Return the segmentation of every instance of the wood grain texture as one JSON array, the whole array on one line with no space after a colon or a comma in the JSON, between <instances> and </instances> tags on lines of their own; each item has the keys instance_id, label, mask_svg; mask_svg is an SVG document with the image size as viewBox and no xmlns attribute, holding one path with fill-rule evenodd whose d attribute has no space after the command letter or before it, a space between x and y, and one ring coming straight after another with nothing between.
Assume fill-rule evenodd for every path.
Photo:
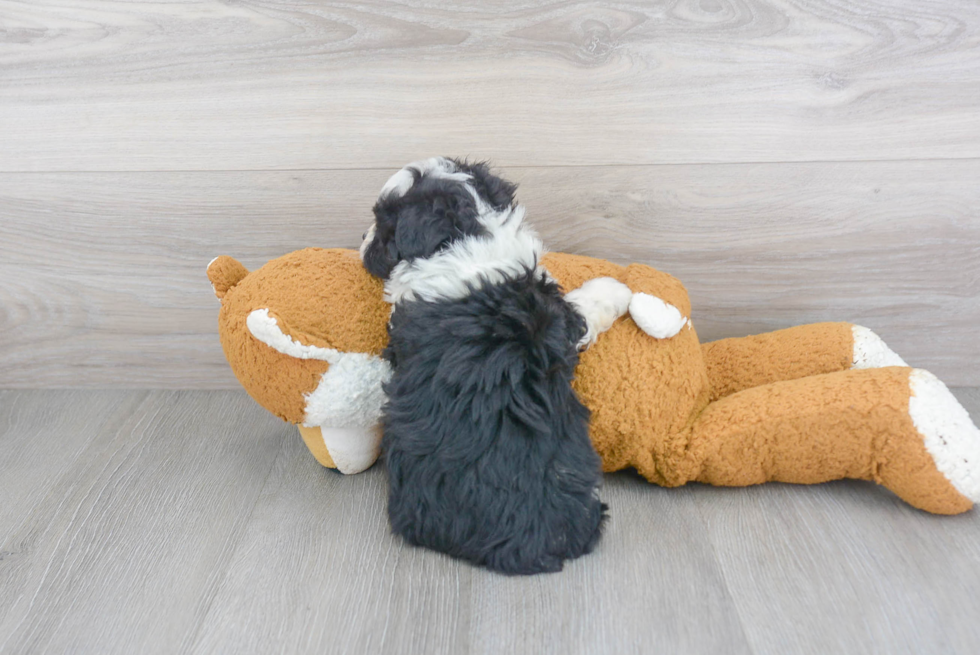
<instances>
[{"instance_id":1,"label":"wood grain texture","mask_svg":"<svg viewBox=\"0 0 980 655\"><path fill-rule=\"evenodd\" d=\"M958 0L822 0L673 0L650 2L430 2L257 0L228 2L186 0L163 3L63 0L2 0L0 6L0 171L112 170L231 170L392 167L428 154L451 153L490 157L511 166L955 158L980 157L980 4Z\"/></svg>"},{"instance_id":2,"label":"wood grain texture","mask_svg":"<svg viewBox=\"0 0 980 655\"><path fill-rule=\"evenodd\" d=\"M848 320L872 327L913 365L928 368L952 385L980 385L980 219L980 160L965 161L555 168L501 168L503 173L521 183L519 198L527 205L529 218L551 248L627 262L643 262L678 276L691 291L696 326L703 341L825 320ZM203 271L217 254L232 254L251 269L293 249L309 246L356 246L370 217L370 207L390 170L277 172L0 174L0 387L98 387L237 388L222 354L215 331L218 306Z\"/></svg>"},{"instance_id":3,"label":"wood grain texture","mask_svg":"<svg viewBox=\"0 0 980 655\"><path fill-rule=\"evenodd\" d=\"M980 612L978 554L972 540L980 526L974 513L945 522L907 507L870 484L843 482L808 488L767 485L732 494L716 488L704 488L697 499L752 650L757 654L851 652L874 653L970 653L980 644L980 629L975 622L963 620L963 611Z\"/></svg>"},{"instance_id":4,"label":"wood grain texture","mask_svg":"<svg viewBox=\"0 0 980 655\"><path fill-rule=\"evenodd\" d=\"M229 569L229 573L200 630L194 653L230 652L471 653L642 653L653 643L672 652L749 652L690 495L681 492L673 497L629 476L611 476L603 494L615 515L596 553L570 563L560 575L509 578L478 570L434 552L406 546L389 533L385 511L385 473L377 468L348 479L318 468L297 440L279 460ZM680 548L687 554L680 562L666 555Z\"/></svg>"},{"instance_id":5,"label":"wood grain texture","mask_svg":"<svg viewBox=\"0 0 980 655\"><path fill-rule=\"evenodd\" d=\"M129 416L144 394L120 391L95 394L82 391L43 395L24 391L9 391L0 393L0 466L0 538L5 547L1 560L18 555L25 544L8 544L7 539L49 496L53 484L67 472L75 468L78 459L101 432L112 430L120 415Z\"/></svg>"},{"instance_id":6,"label":"wood grain texture","mask_svg":"<svg viewBox=\"0 0 980 655\"><path fill-rule=\"evenodd\" d=\"M0 448L15 455L0 461L0 487L17 512L0 511L0 653L45 652L158 653L575 653L606 654L662 652L789 653L945 653L971 655L980 649L980 511L953 517L930 516L907 507L889 492L870 483L845 482L811 486L769 484L743 489L692 486L662 490L629 473L608 475L601 496L610 504L611 520L596 552L568 564L560 574L508 579L402 543L388 532L385 515L386 476L380 466L350 478L321 469L306 452L294 430L273 419L240 392L149 392L103 391L0 391ZM980 388L953 390L977 421L980 417ZM50 457L55 444L65 444L64 458Z\"/></svg>"},{"instance_id":7,"label":"wood grain texture","mask_svg":"<svg viewBox=\"0 0 980 655\"><path fill-rule=\"evenodd\" d=\"M228 573L202 621L191 652L320 653L467 653L466 621L470 612L467 592L473 573L472 568L433 552L404 546L390 534L385 510L386 482L380 466L349 478L323 468L314 461L298 437L285 443L240 543L228 563Z\"/></svg>"},{"instance_id":8,"label":"wood grain texture","mask_svg":"<svg viewBox=\"0 0 980 655\"><path fill-rule=\"evenodd\" d=\"M496 653L568 653L623 653L640 654L655 651L679 653L752 653L700 518L692 489L668 490L656 487L631 474L607 475L601 495L611 514L596 552L568 564L562 574L525 578L508 578L475 571L471 589L471 652L489 655Z\"/></svg>"},{"instance_id":9,"label":"wood grain texture","mask_svg":"<svg viewBox=\"0 0 980 655\"><path fill-rule=\"evenodd\" d=\"M91 407L79 407L78 393L52 392L32 400L28 394L5 393L0 399L3 415L20 417L5 426L0 442L17 444L32 438L54 444L72 441L76 432L92 439L67 468L59 458L46 458L47 469L14 464L12 473L18 488L43 499L25 508L25 514L0 526L0 590L0 653L42 652L172 653L187 647L225 571L228 558L245 525L274 460L285 425L266 414L240 393L102 392L84 394ZM116 402L120 410L93 417L94 411ZM31 434L39 426L49 427L42 436ZM58 421L42 420L52 414Z\"/></svg>"}]
</instances>

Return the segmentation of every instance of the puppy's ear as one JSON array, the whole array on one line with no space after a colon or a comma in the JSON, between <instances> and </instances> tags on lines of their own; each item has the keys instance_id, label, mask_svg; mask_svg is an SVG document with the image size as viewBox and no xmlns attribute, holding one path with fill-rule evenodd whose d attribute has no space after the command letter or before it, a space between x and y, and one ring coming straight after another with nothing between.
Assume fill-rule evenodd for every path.
<instances>
[{"instance_id":1,"label":"puppy's ear","mask_svg":"<svg viewBox=\"0 0 980 655\"><path fill-rule=\"evenodd\" d=\"M394 238L397 253L400 259L409 260L431 256L449 242L456 233L457 213L451 198L435 197L431 202L415 204L404 209L399 216Z\"/></svg>"},{"instance_id":2,"label":"puppy's ear","mask_svg":"<svg viewBox=\"0 0 980 655\"><path fill-rule=\"evenodd\" d=\"M498 210L511 206L514 202L517 185L492 173L487 162L478 162L471 164L464 161L454 160L459 170L468 173L472 176L471 183L478 194L488 202L493 208Z\"/></svg>"},{"instance_id":3,"label":"puppy's ear","mask_svg":"<svg viewBox=\"0 0 980 655\"><path fill-rule=\"evenodd\" d=\"M375 232L373 238L362 254L362 261L366 270L374 276L383 279L387 279L395 265L400 261L400 257L395 239L395 235L399 211L398 205L383 199L377 203L373 209L375 217Z\"/></svg>"}]
</instances>

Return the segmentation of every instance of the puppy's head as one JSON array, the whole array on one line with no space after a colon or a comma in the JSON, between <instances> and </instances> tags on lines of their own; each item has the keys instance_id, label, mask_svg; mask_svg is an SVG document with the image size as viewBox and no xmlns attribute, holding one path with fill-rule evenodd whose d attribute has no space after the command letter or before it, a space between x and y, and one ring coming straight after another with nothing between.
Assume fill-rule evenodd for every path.
<instances>
[{"instance_id":1,"label":"puppy's head","mask_svg":"<svg viewBox=\"0 0 980 655\"><path fill-rule=\"evenodd\" d=\"M487 233L486 215L503 211L513 204L516 185L492 174L486 163L474 163L439 157L411 163L396 173L386 182L373 209L375 220L364 236L360 251L365 268L373 275L386 280L398 262L428 257L458 240L470 236L480 236Z\"/></svg>"}]
</instances>

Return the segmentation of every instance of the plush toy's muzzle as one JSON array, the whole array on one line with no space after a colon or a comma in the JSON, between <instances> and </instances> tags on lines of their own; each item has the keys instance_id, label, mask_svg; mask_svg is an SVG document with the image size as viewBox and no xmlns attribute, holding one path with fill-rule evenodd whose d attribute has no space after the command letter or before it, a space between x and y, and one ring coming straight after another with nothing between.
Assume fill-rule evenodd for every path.
<instances>
[{"instance_id":1,"label":"plush toy's muzzle","mask_svg":"<svg viewBox=\"0 0 980 655\"><path fill-rule=\"evenodd\" d=\"M219 330L225 355L242 386L261 405L284 420L298 424L308 446L322 464L353 474L369 467L378 457L380 444L379 423L384 397L381 386L390 376L389 367L379 356L387 341L386 325L389 308L382 300L382 284L366 275L356 254L346 250L305 249L272 261L252 273L231 257L218 257L209 264L208 276L222 305L219 315Z\"/></svg>"}]
</instances>

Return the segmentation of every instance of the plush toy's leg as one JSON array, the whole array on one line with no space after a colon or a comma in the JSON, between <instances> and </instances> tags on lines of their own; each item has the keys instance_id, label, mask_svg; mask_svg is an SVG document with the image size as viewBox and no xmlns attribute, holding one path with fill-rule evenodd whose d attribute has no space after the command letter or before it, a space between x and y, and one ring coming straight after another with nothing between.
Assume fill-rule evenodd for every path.
<instances>
[{"instance_id":1,"label":"plush toy's leg","mask_svg":"<svg viewBox=\"0 0 980 655\"><path fill-rule=\"evenodd\" d=\"M866 328L848 323L817 323L741 338L731 338L703 344L702 348L711 384L711 399L715 400L742 390L766 384L855 368L872 368L907 365L875 333Z\"/></svg>"},{"instance_id":2,"label":"plush toy's leg","mask_svg":"<svg viewBox=\"0 0 980 655\"><path fill-rule=\"evenodd\" d=\"M364 428L337 428L316 426L310 427L298 425L299 431L307 447L318 462L328 468L336 469L345 474L359 473L373 465L380 455L381 431L379 426Z\"/></svg>"},{"instance_id":3,"label":"plush toy's leg","mask_svg":"<svg viewBox=\"0 0 980 655\"><path fill-rule=\"evenodd\" d=\"M690 478L713 485L741 486L773 481L808 484L844 478L875 480L913 506L933 513L954 514L968 510L974 502L980 502L980 433L962 407L939 380L927 372L901 367L853 370L770 384L741 391L709 405L693 426L687 456Z\"/></svg>"}]
</instances>

